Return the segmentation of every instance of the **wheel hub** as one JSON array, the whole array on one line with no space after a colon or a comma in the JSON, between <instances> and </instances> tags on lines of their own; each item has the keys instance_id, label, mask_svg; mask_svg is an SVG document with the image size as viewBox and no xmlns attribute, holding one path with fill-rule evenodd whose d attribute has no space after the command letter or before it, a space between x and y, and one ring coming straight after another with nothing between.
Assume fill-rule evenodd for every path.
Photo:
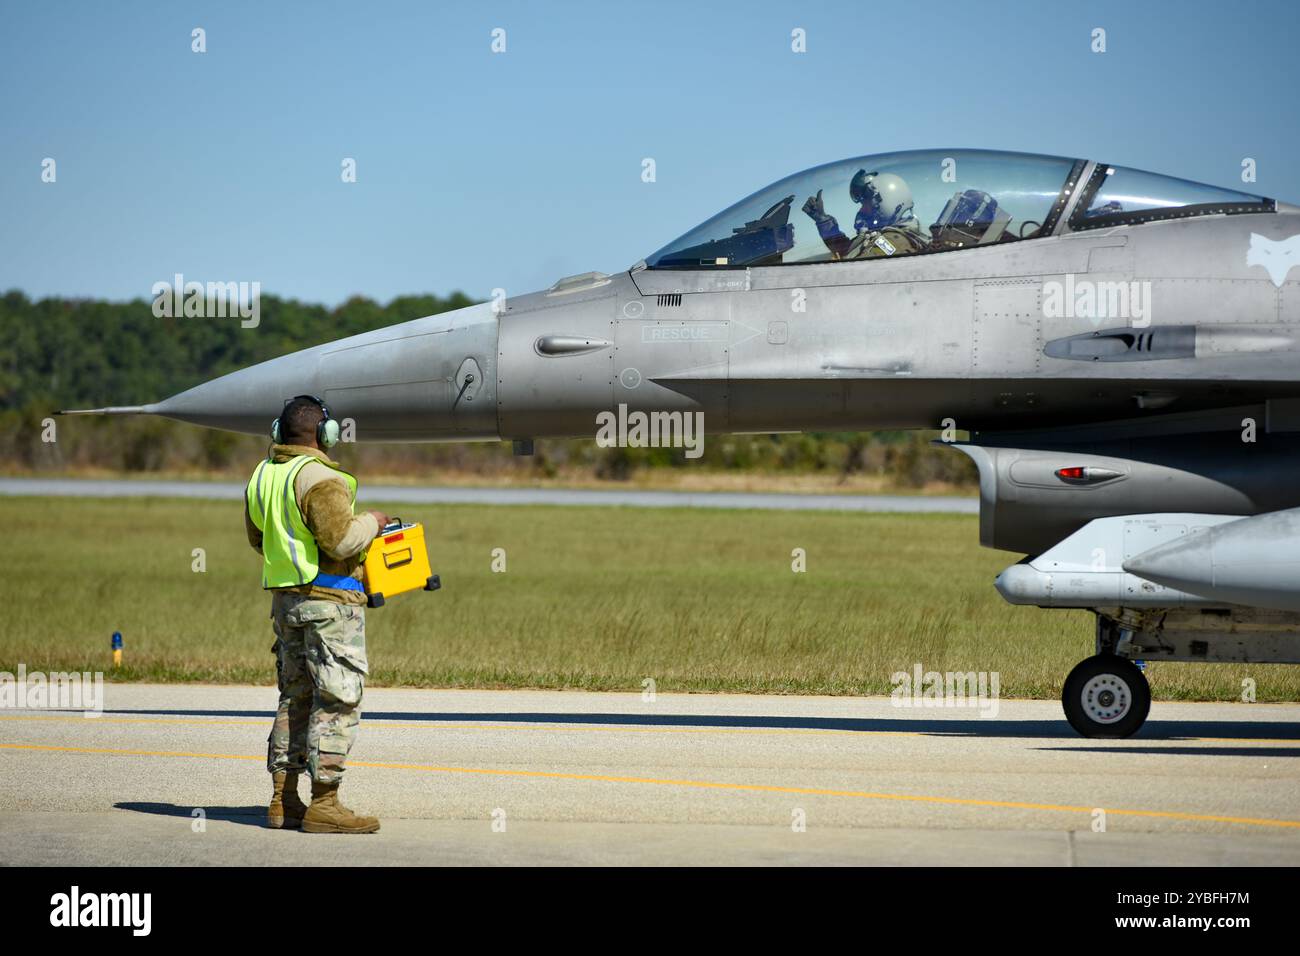
<instances>
[{"instance_id":1,"label":"wheel hub","mask_svg":"<svg viewBox=\"0 0 1300 956\"><path fill-rule=\"evenodd\" d=\"M1081 697L1082 708L1087 716L1094 721L1105 724L1113 723L1123 718L1128 712L1132 704L1132 693L1126 682L1115 674L1102 674L1089 679L1082 688Z\"/></svg>"}]
</instances>

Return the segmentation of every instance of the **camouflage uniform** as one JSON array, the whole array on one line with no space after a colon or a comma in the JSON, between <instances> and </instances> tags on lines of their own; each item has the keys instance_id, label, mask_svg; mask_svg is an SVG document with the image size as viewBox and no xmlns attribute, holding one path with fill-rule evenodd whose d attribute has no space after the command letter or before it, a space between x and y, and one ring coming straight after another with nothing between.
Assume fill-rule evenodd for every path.
<instances>
[{"instance_id":1,"label":"camouflage uniform","mask_svg":"<svg viewBox=\"0 0 1300 956\"><path fill-rule=\"evenodd\" d=\"M287 591L278 591L273 595L272 618L277 640L273 648L277 656L277 681L280 695L277 713L268 742L268 768L269 772L309 770L312 781L330 783L341 781L347 756L355 740L359 724L367 665L364 629L364 607L316 599Z\"/></svg>"},{"instance_id":2,"label":"camouflage uniform","mask_svg":"<svg viewBox=\"0 0 1300 956\"><path fill-rule=\"evenodd\" d=\"M279 704L268 742L268 770L272 773L309 771L314 783L338 783L358 731L365 678L368 673L364 628L365 591L321 585L315 581L304 585L271 589ZM380 529L371 513L354 514L351 496L336 467L318 448L278 444L273 447L273 460L280 464L302 454L318 458L298 471L293 494L306 524L319 549L318 560L321 574L359 578L366 548ZM246 506L244 518L249 544L262 553L263 535Z\"/></svg>"},{"instance_id":3,"label":"camouflage uniform","mask_svg":"<svg viewBox=\"0 0 1300 956\"><path fill-rule=\"evenodd\" d=\"M851 259L890 257L897 255L909 255L928 250L929 244L928 237L915 219L911 217L877 231L863 231L851 240L840 258Z\"/></svg>"}]
</instances>

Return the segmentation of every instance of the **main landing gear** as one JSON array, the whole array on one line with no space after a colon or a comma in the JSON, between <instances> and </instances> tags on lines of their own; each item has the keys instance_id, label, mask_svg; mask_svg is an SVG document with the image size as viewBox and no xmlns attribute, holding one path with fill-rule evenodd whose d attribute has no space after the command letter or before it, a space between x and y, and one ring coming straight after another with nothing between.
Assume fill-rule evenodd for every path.
<instances>
[{"instance_id":1,"label":"main landing gear","mask_svg":"<svg viewBox=\"0 0 1300 956\"><path fill-rule=\"evenodd\" d=\"M1147 719L1151 701L1150 687L1145 676L1135 663L1113 654L1102 653L1083 661L1073 669L1063 685L1062 700L1065 715L1072 727L1083 736L1093 738L1126 738L1135 733Z\"/></svg>"},{"instance_id":2,"label":"main landing gear","mask_svg":"<svg viewBox=\"0 0 1300 956\"><path fill-rule=\"evenodd\" d=\"M1062 693L1062 703L1066 718L1073 728L1084 737L1106 739L1127 738L1139 730L1147 718L1151 702L1150 687L1140 665L1131 659L1133 649L1133 628L1097 612L1096 655L1079 663L1066 678Z\"/></svg>"}]
</instances>

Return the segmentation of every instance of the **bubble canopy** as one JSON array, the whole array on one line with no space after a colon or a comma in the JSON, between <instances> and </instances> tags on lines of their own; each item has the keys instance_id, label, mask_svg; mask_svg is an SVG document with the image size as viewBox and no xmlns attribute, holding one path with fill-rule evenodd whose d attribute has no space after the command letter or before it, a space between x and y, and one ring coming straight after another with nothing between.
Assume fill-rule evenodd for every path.
<instances>
[{"instance_id":1,"label":"bubble canopy","mask_svg":"<svg viewBox=\"0 0 1300 956\"><path fill-rule=\"evenodd\" d=\"M862 156L814 167L781 180L745 198L646 258L649 268L709 268L807 263L947 251L1036 238L1050 234L1072 192L1083 188L1087 202L1071 227L1086 228L1114 223L1119 214L1132 214L1135 191L1150 208L1196 214L1200 212L1257 211L1270 201L1214 187L1188 188L1196 184L1148 173L1099 166L1094 182L1080 183L1085 161L1044 155L981 150L926 150ZM1213 208L1205 203L1213 196L1231 208Z\"/></svg>"}]
</instances>

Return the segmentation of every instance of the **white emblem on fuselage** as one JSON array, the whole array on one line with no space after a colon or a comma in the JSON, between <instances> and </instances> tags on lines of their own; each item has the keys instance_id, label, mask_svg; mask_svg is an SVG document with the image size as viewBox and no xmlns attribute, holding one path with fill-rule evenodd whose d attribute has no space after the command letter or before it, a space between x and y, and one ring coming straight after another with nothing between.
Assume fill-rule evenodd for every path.
<instances>
[{"instance_id":1,"label":"white emblem on fuselage","mask_svg":"<svg viewBox=\"0 0 1300 956\"><path fill-rule=\"evenodd\" d=\"M1251 233L1251 242L1247 257L1247 266L1261 266L1267 270L1275 286L1279 288L1283 285L1291 268L1300 262L1300 234L1281 240L1272 240L1259 234Z\"/></svg>"}]
</instances>

